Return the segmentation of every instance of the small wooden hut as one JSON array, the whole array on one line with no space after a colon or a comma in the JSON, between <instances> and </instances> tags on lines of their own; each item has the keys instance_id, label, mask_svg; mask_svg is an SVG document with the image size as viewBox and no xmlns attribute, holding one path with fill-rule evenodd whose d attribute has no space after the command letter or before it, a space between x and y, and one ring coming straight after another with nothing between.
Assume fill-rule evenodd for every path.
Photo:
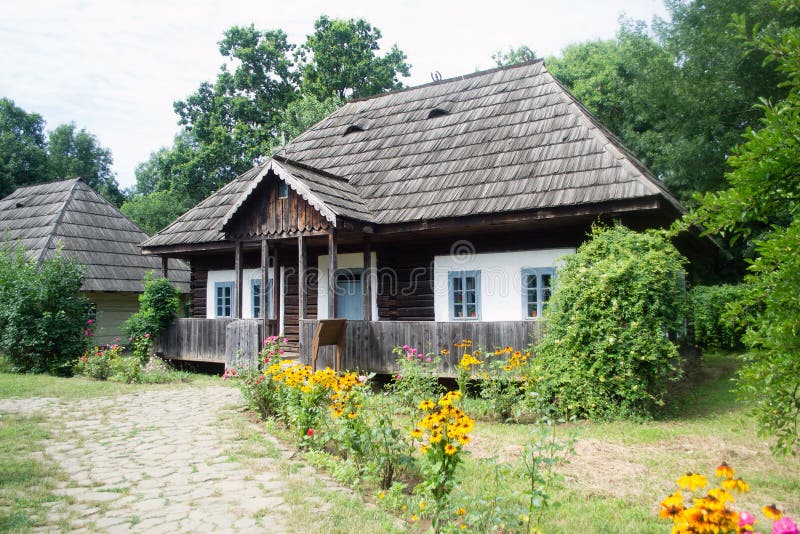
<instances>
[{"instance_id":1,"label":"small wooden hut","mask_svg":"<svg viewBox=\"0 0 800 534\"><path fill-rule=\"evenodd\" d=\"M143 244L144 253L187 260L191 267L191 318L173 333L173 356L195 358L175 346L192 336L189 323L212 333L214 321L259 318L267 331L284 334L305 356L319 318L349 318L344 366L375 371L391 371L391 346L409 343L434 352L467 336L485 347L528 344L548 300L559 258L574 252L594 221L620 222L636 229L666 226L682 214L678 201L537 60L351 101L283 147L277 154L238 177Z\"/></svg>"},{"instance_id":2,"label":"small wooden hut","mask_svg":"<svg viewBox=\"0 0 800 534\"><path fill-rule=\"evenodd\" d=\"M43 260L52 256L60 246L64 255L75 260L86 268L83 292L96 306L95 336L97 344L106 344L123 335L122 323L138 310L138 296L143 290L143 280L147 272L152 271L159 275L162 271L162 261L155 257L142 255L139 245L149 236L79 178L19 188L0 202L0 241L9 241L21 244L36 260ZM189 268L185 263L174 259L168 261L169 278L184 293L188 293Z\"/></svg>"}]
</instances>

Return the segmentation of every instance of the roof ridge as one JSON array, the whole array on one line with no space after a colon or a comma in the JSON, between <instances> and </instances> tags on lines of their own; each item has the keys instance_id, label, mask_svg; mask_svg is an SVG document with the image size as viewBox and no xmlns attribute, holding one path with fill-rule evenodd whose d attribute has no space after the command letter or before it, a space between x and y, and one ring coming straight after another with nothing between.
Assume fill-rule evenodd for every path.
<instances>
[{"instance_id":1,"label":"roof ridge","mask_svg":"<svg viewBox=\"0 0 800 534\"><path fill-rule=\"evenodd\" d=\"M72 201L76 187L79 182L83 182L82 178L77 177L72 179L73 183L70 188L67 197L61 207L57 217L52 226L52 228L46 244L40 251L37 259L37 263L42 261L45 257L46 253L50 249L56 234L56 232L63 220L64 215L67 211L67 207Z\"/></svg>"},{"instance_id":2,"label":"roof ridge","mask_svg":"<svg viewBox=\"0 0 800 534\"><path fill-rule=\"evenodd\" d=\"M461 75L434 81L419 85L401 88L364 97L348 100L345 104L357 102L361 102L390 95L397 94L409 91L452 82L459 81L493 73L504 70L510 70L516 68L526 67L538 63L544 64L544 58L535 58L535 59L503 66L477 71L469 74Z\"/></svg>"},{"instance_id":3,"label":"roof ridge","mask_svg":"<svg viewBox=\"0 0 800 534\"><path fill-rule=\"evenodd\" d=\"M545 65L545 72L549 75L568 98L571 104L577 107L582 117L590 122L593 127L595 134L605 139L607 145L610 145L622 155L622 159L637 170L639 175L643 177L648 183L656 188L682 214L685 210L677 199L671 193L639 160L624 144L620 138L606 127L581 103L579 99L552 74L547 70Z\"/></svg>"}]
</instances>

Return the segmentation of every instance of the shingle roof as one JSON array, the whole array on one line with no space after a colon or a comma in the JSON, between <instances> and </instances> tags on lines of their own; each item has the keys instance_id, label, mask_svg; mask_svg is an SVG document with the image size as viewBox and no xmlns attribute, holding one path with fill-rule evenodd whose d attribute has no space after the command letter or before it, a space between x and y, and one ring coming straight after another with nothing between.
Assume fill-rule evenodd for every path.
<instances>
[{"instance_id":1,"label":"shingle roof","mask_svg":"<svg viewBox=\"0 0 800 534\"><path fill-rule=\"evenodd\" d=\"M65 256L72 258L86 267L83 291L140 292L144 289L142 281L147 271L161 272L159 258L142 256L139 244L149 236L80 179L72 179L20 188L0 201L0 241L19 242L38 260L50 258L60 246ZM169 260L170 279L184 292L188 292L189 270L185 263L176 260Z\"/></svg>"},{"instance_id":2,"label":"shingle roof","mask_svg":"<svg viewBox=\"0 0 800 534\"><path fill-rule=\"evenodd\" d=\"M547 70L539 60L441 81L349 102L281 149L275 159L319 197L330 210L357 220L386 224L597 203L659 196L680 211L679 203ZM187 221L219 216L204 209L205 203L226 204L222 220L232 217L241 201L230 195L254 190L240 182L259 179L256 167L185 215ZM170 226L145 244L151 246L225 239L223 235L180 235ZM207 222L209 228L221 228L220 220Z\"/></svg>"}]
</instances>

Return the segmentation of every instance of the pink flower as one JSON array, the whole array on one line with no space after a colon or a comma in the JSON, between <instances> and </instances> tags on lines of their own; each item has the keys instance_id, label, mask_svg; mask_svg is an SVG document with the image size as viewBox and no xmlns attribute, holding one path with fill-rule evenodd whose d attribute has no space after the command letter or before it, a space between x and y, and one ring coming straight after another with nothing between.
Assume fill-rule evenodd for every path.
<instances>
[{"instance_id":1,"label":"pink flower","mask_svg":"<svg viewBox=\"0 0 800 534\"><path fill-rule=\"evenodd\" d=\"M755 521L755 517L746 511L739 514L739 522L738 526L741 527L748 525L753 525Z\"/></svg>"},{"instance_id":2,"label":"pink flower","mask_svg":"<svg viewBox=\"0 0 800 534\"><path fill-rule=\"evenodd\" d=\"M148 333L147 333L145 334L145 338L149 338L148 339L150 338L150 334Z\"/></svg>"},{"instance_id":3,"label":"pink flower","mask_svg":"<svg viewBox=\"0 0 800 534\"><path fill-rule=\"evenodd\" d=\"M358 378L358 382L362 382L362 383L366 381L367 379L368 378L364 375L359 375Z\"/></svg>"},{"instance_id":4,"label":"pink flower","mask_svg":"<svg viewBox=\"0 0 800 534\"><path fill-rule=\"evenodd\" d=\"M421 359L425 358L424 357L424 354L418 354L418 358Z\"/></svg>"},{"instance_id":5,"label":"pink flower","mask_svg":"<svg viewBox=\"0 0 800 534\"><path fill-rule=\"evenodd\" d=\"M773 523L772 534L798 534L798 526L787 515L778 520Z\"/></svg>"},{"instance_id":6,"label":"pink flower","mask_svg":"<svg viewBox=\"0 0 800 534\"><path fill-rule=\"evenodd\" d=\"M129 342L133 341L132 340L132 337L129 337Z\"/></svg>"},{"instance_id":7,"label":"pink flower","mask_svg":"<svg viewBox=\"0 0 800 534\"><path fill-rule=\"evenodd\" d=\"M427 363L431 363L431 361L432 361L430 357L429 357L425 359L426 364Z\"/></svg>"},{"instance_id":8,"label":"pink flower","mask_svg":"<svg viewBox=\"0 0 800 534\"><path fill-rule=\"evenodd\" d=\"M93 325L93 320L91 319L90 318L87 322L87 324L91 325L92 323Z\"/></svg>"},{"instance_id":9,"label":"pink flower","mask_svg":"<svg viewBox=\"0 0 800 534\"><path fill-rule=\"evenodd\" d=\"M288 339L287 338L283 338L282 343L286 344L288 343Z\"/></svg>"},{"instance_id":10,"label":"pink flower","mask_svg":"<svg viewBox=\"0 0 800 534\"><path fill-rule=\"evenodd\" d=\"M407 356L407 360L412 360L413 358L414 357L410 354L408 355Z\"/></svg>"},{"instance_id":11,"label":"pink flower","mask_svg":"<svg viewBox=\"0 0 800 534\"><path fill-rule=\"evenodd\" d=\"M402 346L403 350L407 350L405 351L409 350L409 346L407 344Z\"/></svg>"},{"instance_id":12,"label":"pink flower","mask_svg":"<svg viewBox=\"0 0 800 534\"><path fill-rule=\"evenodd\" d=\"M284 354L284 349L280 349L278 352L280 353L278 354Z\"/></svg>"},{"instance_id":13,"label":"pink flower","mask_svg":"<svg viewBox=\"0 0 800 534\"><path fill-rule=\"evenodd\" d=\"M313 428L309 428L307 432L307 435L310 437L314 435L315 431Z\"/></svg>"},{"instance_id":14,"label":"pink flower","mask_svg":"<svg viewBox=\"0 0 800 534\"><path fill-rule=\"evenodd\" d=\"M84 336L88 336L87 337L89 336L89 331L87 330L84 331Z\"/></svg>"},{"instance_id":15,"label":"pink flower","mask_svg":"<svg viewBox=\"0 0 800 534\"><path fill-rule=\"evenodd\" d=\"M395 378L396 380L400 380L402 379L402 375L401 374L397 374L396 376L395 374Z\"/></svg>"}]
</instances>

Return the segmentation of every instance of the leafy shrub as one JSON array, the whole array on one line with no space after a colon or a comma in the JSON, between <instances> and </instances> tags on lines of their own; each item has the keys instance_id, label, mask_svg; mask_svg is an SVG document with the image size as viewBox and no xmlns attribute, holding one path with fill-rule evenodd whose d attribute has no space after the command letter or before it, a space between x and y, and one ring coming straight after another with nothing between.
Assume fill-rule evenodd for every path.
<instances>
[{"instance_id":1,"label":"leafy shrub","mask_svg":"<svg viewBox=\"0 0 800 534\"><path fill-rule=\"evenodd\" d=\"M682 329L687 300L683 286L684 259L666 239L654 232L638 233L620 226L610 228L593 227L590 241L583 244L574 255L567 257L563 267L558 272L558 282L545 315L547 331L535 350L534 374L541 402L554 404L559 413L594 418L649 416L657 406L662 405L667 383L681 376L677 347L667 336Z\"/></svg>"},{"instance_id":2,"label":"leafy shrub","mask_svg":"<svg viewBox=\"0 0 800 534\"><path fill-rule=\"evenodd\" d=\"M134 355L140 358L141 363L146 363L152 339L163 331L173 322L180 307L180 292L165 278L159 278L153 279L149 272L145 279L144 292L139 296L140 310L124 323L125 332L132 344Z\"/></svg>"},{"instance_id":3,"label":"leafy shrub","mask_svg":"<svg viewBox=\"0 0 800 534\"><path fill-rule=\"evenodd\" d=\"M89 317L89 301L79 293L84 280L82 268L73 261L65 258L58 252L52 257L38 262L27 254L22 247L13 248L6 246L0 249L0 349L10 361L14 370L21 372L33 372L70 373L73 363L86 349L85 326Z\"/></svg>"},{"instance_id":4,"label":"leafy shrub","mask_svg":"<svg viewBox=\"0 0 800 534\"><path fill-rule=\"evenodd\" d=\"M701 348L716 348L733 349L741 347L744 330L744 321L734 322L728 313L730 304L737 302L742 297L742 290L740 286L732 285L718 285L716 286L696 286L690 291L691 311L691 319L694 330L695 344Z\"/></svg>"},{"instance_id":5,"label":"leafy shrub","mask_svg":"<svg viewBox=\"0 0 800 534\"><path fill-rule=\"evenodd\" d=\"M430 398L442 390L438 380L437 366L441 358L424 354L415 348L405 345L401 347L395 347L392 352L396 355L396 361L400 369L391 383L387 385L387 389L396 396L402 409L409 414L413 414L420 401Z\"/></svg>"}]
</instances>

